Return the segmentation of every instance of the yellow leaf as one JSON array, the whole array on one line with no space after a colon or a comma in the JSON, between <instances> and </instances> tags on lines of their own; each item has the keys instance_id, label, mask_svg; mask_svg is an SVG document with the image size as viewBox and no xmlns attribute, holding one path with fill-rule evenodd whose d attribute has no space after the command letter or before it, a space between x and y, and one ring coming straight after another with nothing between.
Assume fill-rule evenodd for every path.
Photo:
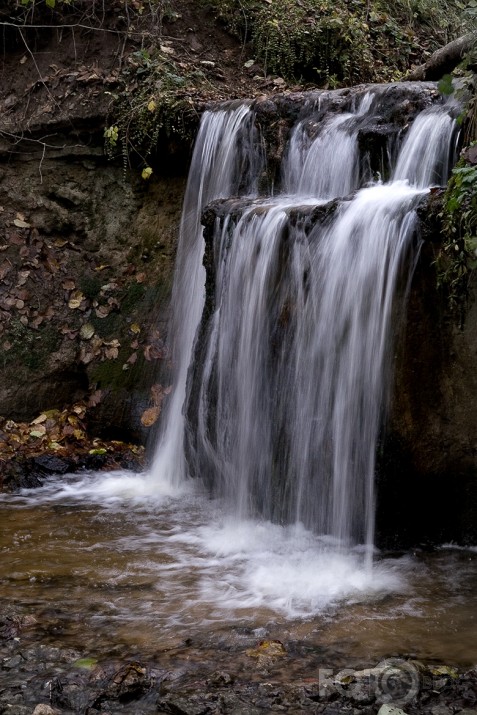
<instances>
[{"instance_id":1,"label":"yellow leaf","mask_svg":"<svg viewBox=\"0 0 477 715\"><path fill-rule=\"evenodd\" d=\"M29 223L21 219L14 219L14 221L13 222L16 227L21 228L30 228L31 226Z\"/></svg>"},{"instance_id":2,"label":"yellow leaf","mask_svg":"<svg viewBox=\"0 0 477 715\"><path fill-rule=\"evenodd\" d=\"M71 296L68 302L68 307L71 309L75 309L79 308L84 297L83 293L80 291L74 291Z\"/></svg>"},{"instance_id":3,"label":"yellow leaf","mask_svg":"<svg viewBox=\"0 0 477 715\"><path fill-rule=\"evenodd\" d=\"M160 408L156 406L155 407L151 407L145 410L141 417L141 422L143 426L148 427L152 426L156 421L160 413Z\"/></svg>"},{"instance_id":4,"label":"yellow leaf","mask_svg":"<svg viewBox=\"0 0 477 715\"><path fill-rule=\"evenodd\" d=\"M29 433L30 436L36 438L41 438L45 436L46 430L41 431L38 429L39 430L34 430Z\"/></svg>"},{"instance_id":5,"label":"yellow leaf","mask_svg":"<svg viewBox=\"0 0 477 715\"><path fill-rule=\"evenodd\" d=\"M87 340L91 339L93 337L95 330L93 325L89 323L85 323L87 324L82 325L80 331L80 335L82 339Z\"/></svg>"},{"instance_id":6,"label":"yellow leaf","mask_svg":"<svg viewBox=\"0 0 477 715\"><path fill-rule=\"evenodd\" d=\"M136 323L132 323L130 327L130 331L135 334L137 334L141 331L141 327Z\"/></svg>"},{"instance_id":7,"label":"yellow leaf","mask_svg":"<svg viewBox=\"0 0 477 715\"><path fill-rule=\"evenodd\" d=\"M152 168L151 167L147 167L145 168L144 168L141 175L144 180L148 180L151 176L153 172Z\"/></svg>"},{"instance_id":8,"label":"yellow leaf","mask_svg":"<svg viewBox=\"0 0 477 715\"><path fill-rule=\"evenodd\" d=\"M151 99L147 106L147 108L150 112L154 112L156 108L156 104L154 100L152 99Z\"/></svg>"},{"instance_id":9,"label":"yellow leaf","mask_svg":"<svg viewBox=\"0 0 477 715\"><path fill-rule=\"evenodd\" d=\"M44 413L31 422L32 425L37 425L42 423L46 421L48 418L47 414Z\"/></svg>"}]
</instances>

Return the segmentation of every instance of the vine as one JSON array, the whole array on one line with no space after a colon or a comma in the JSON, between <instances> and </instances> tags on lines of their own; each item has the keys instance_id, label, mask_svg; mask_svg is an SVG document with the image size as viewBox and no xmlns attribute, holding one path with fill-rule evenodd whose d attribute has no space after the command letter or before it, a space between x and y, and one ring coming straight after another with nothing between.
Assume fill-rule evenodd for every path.
<instances>
[{"instance_id":1,"label":"vine","mask_svg":"<svg viewBox=\"0 0 477 715\"><path fill-rule=\"evenodd\" d=\"M198 118L194 103L193 96L210 88L210 84L200 69L182 67L168 55L168 46L165 44L154 50L138 50L129 56L120 78L118 90L112 94L112 103L110 113L110 123L104 132L107 155L112 159L122 154L125 171L134 157L138 158L143 167L142 176L146 181L152 174L152 169L148 163L148 158L155 152L161 134L171 137L175 135L182 140L192 140Z\"/></svg>"}]
</instances>

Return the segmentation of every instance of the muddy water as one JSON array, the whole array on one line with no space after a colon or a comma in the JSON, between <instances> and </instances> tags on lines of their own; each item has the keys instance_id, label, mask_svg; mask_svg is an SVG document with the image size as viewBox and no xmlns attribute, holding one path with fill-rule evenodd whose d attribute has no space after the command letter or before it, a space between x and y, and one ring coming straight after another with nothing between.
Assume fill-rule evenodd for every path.
<instances>
[{"instance_id":1,"label":"muddy water","mask_svg":"<svg viewBox=\"0 0 477 715\"><path fill-rule=\"evenodd\" d=\"M20 637L25 642L75 648L86 656L101 658L115 655L154 658L157 654L187 652L187 657L221 665L242 655L262 638L280 639L292 656L286 667L304 672L317 667L353 667L396 655L466 667L477 664L477 549L460 549L450 546L428 553L386 556L377 554L373 571L366 570L361 550L346 551L331 541L318 538L303 529L288 529L258 521L232 522L219 502L212 502L189 486L178 492L152 482L146 475L118 474L87 474L51 482L41 489L14 496L2 495L0 501L0 614L30 618Z\"/></svg>"}]
</instances>

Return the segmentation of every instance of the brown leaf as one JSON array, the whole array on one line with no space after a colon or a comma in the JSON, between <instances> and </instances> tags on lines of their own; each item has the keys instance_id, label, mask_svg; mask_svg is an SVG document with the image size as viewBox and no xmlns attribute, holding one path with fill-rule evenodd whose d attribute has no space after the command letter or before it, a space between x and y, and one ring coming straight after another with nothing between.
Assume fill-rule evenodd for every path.
<instances>
[{"instance_id":1,"label":"brown leaf","mask_svg":"<svg viewBox=\"0 0 477 715\"><path fill-rule=\"evenodd\" d=\"M15 245L21 246L25 243L25 239L17 233L16 232L12 232L8 237L9 243Z\"/></svg>"},{"instance_id":2,"label":"brown leaf","mask_svg":"<svg viewBox=\"0 0 477 715\"><path fill-rule=\"evenodd\" d=\"M103 390L98 389L90 395L88 402L88 406L91 407L97 406L101 401L104 393Z\"/></svg>"},{"instance_id":3,"label":"brown leaf","mask_svg":"<svg viewBox=\"0 0 477 715\"><path fill-rule=\"evenodd\" d=\"M50 253L49 252L45 258L45 262L46 266L50 272L54 274L58 272L60 266L58 262L54 256Z\"/></svg>"},{"instance_id":4,"label":"brown leaf","mask_svg":"<svg viewBox=\"0 0 477 715\"><path fill-rule=\"evenodd\" d=\"M141 422L143 426L148 427L152 426L156 422L158 418L160 413L160 409L157 405L146 409L143 413L141 417Z\"/></svg>"},{"instance_id":5,"label":"brown leaf","mask_svg":"<svg viewBox=\"0 0 477 715\"><path fill-rule=\"evenodd\" d=\"M24 285L28 279L30 275L31 271L27 270L23 270L18 272L18 279L17 286L15 287L20 287Z\"/></svg>"},{"instance_id":6,"label":"brown leaf","mask_svg":"<svg viewBox=\"0 0 477 715\"><path fill-rule=\"evenodd\" d=\"M100 305L95 311L95 313L98 318L102 319L108 316L111 311L111 307L104 305Z\"/></svg>"},{"instance_id":7,"label":"brown leaf","mask_svg":"<svg viewBox=\"0 0 477 715\"><path fill-rule=\"evenodd\" d=\"M44 413L43 412L40 416L33 420L30 424L33 425L37 425L42 424L42 423L47 421L48 418L46 414Z\"/></svg>"},{"instance_id":8,"label":"brown leaf","mask_svg":"<svg viewBox=\"0 0 477 715\"><path fill-rule=\"evenodd\" d=\"M92 351L85 348L81 348L80 353L80 358L79 356L80 362L81 362L86 365L90 363L94 358L95 355Z\"/></svg>"},{"instance_id":9,"label":"brown leaf","mask_svg":"<svg viewBox=\"0 0 477 715\"><path fill-rule=\"evenodd\" d=\"M160 407L164 397L164 391L162 385L158 384L154 384L151 388L150 393L151 391L151 398L154 406Z\"/></svg>"},{"instance_id":10,"label":"brown leaf","mask_svg":"<svg viewBox=\"0 0 477 715\"><path fill-rule=\"evenodd\" d=\"M5 260L0 266L0 280L3 280L10 271L12 270L12 266L9 261Z\"/></svg>"},{"instance_id":11,"label":"brown leaf","mask_svg":"<svg viewBox=\"0 0 477 715\"><path fill-rule=\"evenodd\" d=\"M76 287L75 281L71 279L65 279L62 284L62 288L66 290L74 290Z\"/></svg>"},{"instance_id":12,"label":"brown leaf","mask_svg":"<svg viewBox=\"0 0 477 715\"><path fill-rule=\"evenodd\" d=\"M136 363L138 355L137 356L137 352L135 352L131 354L127 361L127 363L132 365Z\"/></svg>"}]
</instances>

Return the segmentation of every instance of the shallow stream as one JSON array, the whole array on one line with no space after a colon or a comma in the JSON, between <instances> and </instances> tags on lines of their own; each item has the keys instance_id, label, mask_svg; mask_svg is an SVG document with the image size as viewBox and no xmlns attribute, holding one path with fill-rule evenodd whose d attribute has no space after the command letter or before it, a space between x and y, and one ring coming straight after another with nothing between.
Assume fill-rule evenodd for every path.
<instances>
[{"instance_id":1,"label":"shallow stream","mask_svg":"<svg viewBox=\"0 0 477 715\"><path fill-rule=\"evenodd\" d=\"M246 651L264 639L279 639L287 649L288 661L274 670L279 679L281 669L312 677L316 668L359 667L393 655L465 667L477 664L477 548L463 549L448 545L429 553L417 551L411 554L376 554L373 570L366 569L360 548L349 550L305 530L256 521L232 521L219 502L210 500L189 483L179 491L153 481L149 476L124 473L91 473L51 480L41 489L0 497L1 534L0 613L28 619L20 637L23 642L78 649L84 656L99 659L112 657L158 659L166 665L177 657L209 664L211 668L226 667L238 662L253 663Z\"/></svg>"}]
</instances>

